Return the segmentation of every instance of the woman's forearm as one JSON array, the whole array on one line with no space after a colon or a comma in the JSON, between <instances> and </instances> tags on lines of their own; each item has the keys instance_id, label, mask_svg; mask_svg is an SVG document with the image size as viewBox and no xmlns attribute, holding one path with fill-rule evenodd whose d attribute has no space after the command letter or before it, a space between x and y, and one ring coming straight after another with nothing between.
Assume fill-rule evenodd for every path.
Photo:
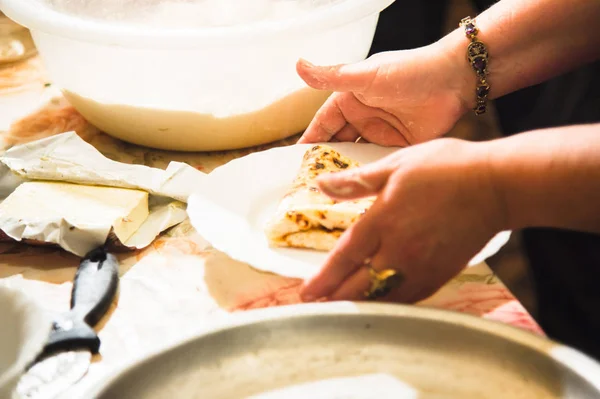
<instances>
[{"instance_id":1,"label":"woman's forearm","mask_svg":"<svg viewBox=\"0 0 600 399\"><path fill-rule=\"evenodd\" d=\"M493 99L522 88L536 84L600 57L600 0L502 0L476 17L476 24L479 30L478 39L485 43L489 52L488 77L491 87L489 97ZM474 90L476 78L466 60L466 49L469 41L465 36L463 28L458 28L438 42L441 50L448 53L459 67L455 74L467 106L472 107L475 102Z\"/></svg>"},{"instance_id":2,"label":"woman's forearm","mask_svg":"<svg viewBox=\"0 0 600 399\"><path fill-rule=\"evenodd\" d=\"M600 124L547 129L520 134L512 137L479 144L485 147L494 186L503 206L506 229L515 229L527 227L552 227L600 233Z\"/></svg>"}]
</instances>

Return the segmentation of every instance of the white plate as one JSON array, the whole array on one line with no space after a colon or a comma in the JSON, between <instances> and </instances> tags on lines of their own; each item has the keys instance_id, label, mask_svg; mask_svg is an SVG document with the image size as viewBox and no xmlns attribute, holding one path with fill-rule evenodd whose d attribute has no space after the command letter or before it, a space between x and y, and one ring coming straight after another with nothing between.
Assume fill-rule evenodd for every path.
<instances>
[{"instance_id":1,"label":"white plate","mask_svg":"<svg viewBox=\"0 0 600 399\"><path fill-rule=\"evenodd\" d=\"M215 248L227 254L234 259L248 264L257 269L291 277L309 278L317 272L327 256L327 252L301 249L270 247L264 233L264 225L275 211L281 199L292 183L299 169L303 155L313 144L302 144L276 148L242 157L214 170L200 185L199 190L190 196L187 209L192 225ZM398 149L369 144L338 143L327 143L341 153L364 164L376 161ZM497 252L509 240L510 232L502 232L492 239L488 244L468 265L474 265L480 263Z\"/></svg>"}]
</instances>

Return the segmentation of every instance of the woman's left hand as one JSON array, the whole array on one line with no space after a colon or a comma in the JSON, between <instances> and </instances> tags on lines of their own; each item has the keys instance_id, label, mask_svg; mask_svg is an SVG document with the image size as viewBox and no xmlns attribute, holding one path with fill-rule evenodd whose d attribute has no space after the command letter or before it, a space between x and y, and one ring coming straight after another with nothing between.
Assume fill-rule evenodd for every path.
<instances>
[{"instance_id":1,"label":"woman's left hand","mask_svg":"<svg viewBox=\"0 0 600 399\"><path fill-rule=\"evenodd\" d=\"M335 199L344 200L377 195L375 203L354 225L343 234L318 274L304 285L302 296L305 302L325 297L331 300L360 300L370 288L369 265L375 270L394 269L403 276L402 284L384 299L405 302L415 302L429 296L462 270L473 256L498 232L502 230L505 216L501 198L495 190L488 164L485 143L472 143L455 139L439 139L403 149L379 161L354 170L332 174L321 178L319 184L322 191Z\"/></svg>"}]
</instances>

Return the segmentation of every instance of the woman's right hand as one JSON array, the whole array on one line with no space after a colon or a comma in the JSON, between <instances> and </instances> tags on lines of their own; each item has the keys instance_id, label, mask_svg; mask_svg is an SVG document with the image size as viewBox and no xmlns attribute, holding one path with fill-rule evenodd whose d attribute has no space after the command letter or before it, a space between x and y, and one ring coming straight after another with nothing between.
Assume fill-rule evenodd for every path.
<instances>
[{"instance_id":1,"label":"woman's right hand","mask_svg":"<svg viewBox=\"0 0 600 399\"><path fill-rule=\"evenodd\" d=\"M315 66L301 59L297 64L297 72L308 85L314 88L334 92L317 113L299 142L303 143L326 142L331 140L354 141L361 137L366 141L386 146L406 146L434 139L448 132L474 101L475 77L464 56L438 42L425 47L409 50L380 53L358 63L333 66Z\"/></svg>"}]
</instances>

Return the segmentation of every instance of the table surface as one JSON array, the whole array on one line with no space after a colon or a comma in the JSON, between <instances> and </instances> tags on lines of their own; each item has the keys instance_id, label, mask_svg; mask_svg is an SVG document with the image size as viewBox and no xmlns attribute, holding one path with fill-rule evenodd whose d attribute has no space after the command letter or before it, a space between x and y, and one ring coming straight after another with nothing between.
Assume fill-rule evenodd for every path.
<instances>
[{"instance_id":1,"label":"table surface","mask_svg":"<svg viewBox=\"0 0 600 399\"><path fill-rule=\"evenodd\" d=\"M119 255L121 280L119 293L108 314L97 327L102 342L101 354L95 357L88 374L67 396L74 397L88 386L127 363L186 337L214 322L235 316L235 311L298 303L300 280L260 272L215 250L185 221L156 239L154 243L143 250ZM73 130L109 158L117 161L163 168L171 161L185 162L205 172L236 158L269 146L254 149L211 153L179 153L147 149L123 142L104 134L86 122L65 100L58 89L48 82L40 60L35 57L22 62L0 68L0 145L3 150L14 145ZM43 307L54 312L67 310L72 280L79 260L74 256L55 248L32 247L16 244L0 244L0 284L24 290L38 300ZM540 334L544 334L532 318L485 263L465 270L433 296L417 305L454 310L510 324ZM292 138L270 146L292 144L296 138Z\"/></svg>"}]
</instances>

